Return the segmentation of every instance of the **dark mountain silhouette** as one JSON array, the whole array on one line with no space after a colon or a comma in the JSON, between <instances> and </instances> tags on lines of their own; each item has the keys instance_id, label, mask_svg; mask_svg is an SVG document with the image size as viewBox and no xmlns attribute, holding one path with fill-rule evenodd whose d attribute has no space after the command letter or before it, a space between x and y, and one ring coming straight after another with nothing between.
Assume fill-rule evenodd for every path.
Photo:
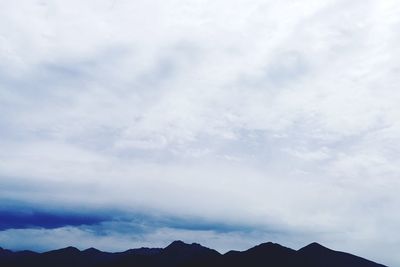
<instances>
[{"instance_id":1,"label":"dark mountain silhouette","mask_svg":"<svg viewBox=\"0 0 400 267\"><path fill-rule=\"evenodd\" d=\"M175 241L165 248L160 256L163 262L168 261L172 267L180 263L189 261L193 262L193 263L210 259L215 258L221 255L217 251L204 247L199 244L195 243L191 244L187 244L181 241Z\"/></svg>"},{"instance_id":2,"label":"dark mountain silhouette","mask_svg":"<svg viewBox=\"0 0 400 267\"><path fill-rule=\"evenodd\" d=\"M249 249L243 252L231 251L225 254L221 261L221 265L222 264L228 263L229 266L252 266L256 267L260 266L296 266L291 263L295 260L296 251L282 246L281 245L268 242L269 243L264 243Z\"/></svg>"},{"instance_id":3,"label":"dark mountain silhouette","mask_svg":"<svg viewBox=\"0 0 400 267\"><path fill-rule=\"evenodd\" d=\"M297 251L298 254L299 262L302 262L303 266L314 267L322 266L327 267L347 266L356 267L367 267L382 266L375 263L362 258L347 253L335 251L327 248L317 243L313 243Z\"/></svg>"},{"instance_id":4,"label":"dark mountain silhouette","mask_svg":"<svg viewBox=\"0 0 400 267\"><path fill-rule=\"evenodd\" d=\"M386 266L346 253L332 250L317 243L313 243L296 251L292 249L270 242L261 244L245 251L230 251L225 254L221 254L215 250L200 245L196 243L188 244L181 241L175 241L164 248L146 248L132 249L122 252L113 253L105 252L92 248L81 251L73 247L69 247L42 253L27 251L14 252L0 248L0 266L15 267L24 267L28 266L41 267L119 267L198 267L202 266L213 267L298 267L384 267Z\"/></svg>"}]
</instances>

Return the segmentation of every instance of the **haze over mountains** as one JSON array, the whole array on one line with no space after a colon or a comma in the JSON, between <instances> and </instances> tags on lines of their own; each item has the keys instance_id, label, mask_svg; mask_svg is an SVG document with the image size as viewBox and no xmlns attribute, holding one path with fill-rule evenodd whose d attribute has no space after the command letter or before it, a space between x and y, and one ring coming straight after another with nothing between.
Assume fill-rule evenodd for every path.
<instances>
[{"instance_id":1,"label":"haze over mountains","mask_svg":"<svg viewBox=\"0 0 400 267\"><path fill-rule=\"evenodd\" d=\"M276 266L283 267L385 267L385 265L379 264L354 255L329 249L317 243L310 244L298 250L297 251L271 242L263 243L245 251L230 251L224 254L221 254L215 250L208 248L196 243L188 244L181 241L175 241L164 248L147 248L131 249L124 252L110 253L91 248L82 251L74 247L69 247L57 250L40 253L29 251L12 252L12 251L0 248L0 265L11 267L34 266L46 267L55 266L61 267L65 266L84 267L106 267L117 266L121 267L128 266L155 267L162 266L167 267L196 266L221 267L228 266L233 267L237 266L260 267Z\"/></svg>"}]
</instances>

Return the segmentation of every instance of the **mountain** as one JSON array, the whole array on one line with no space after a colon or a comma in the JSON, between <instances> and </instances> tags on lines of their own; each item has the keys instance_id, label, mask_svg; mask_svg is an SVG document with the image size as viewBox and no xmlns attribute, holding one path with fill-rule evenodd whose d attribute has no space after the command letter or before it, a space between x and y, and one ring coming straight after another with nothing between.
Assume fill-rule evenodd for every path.
<instances>
[{"instance_id":1,"label":"mountain","mask_svg":"<svg viewBox=\"0 0 400 267\"><path fill-rule=\"evenodd\" d=\"M291 266L292 261L297 251L281 246L281 245L268 242L269 243L264 243L249 249L243 252L231 251L225 254L220 263L221 266L250 266L254 267L263 266Z\"/></svg>"},{"instance_id":2,"label":"mountain","mask_svg":"<svg viewBox=\"0 0 400 267\"><path fill-rule=\"evenodd\" d=\"M196 266L203 266L208 264L218 259L221 255L220 253L212 249L204 247L197 243L187 244L181 241L175 241L165 248L160 256L160 264L163 263L162 266L179 266L183 265Z\"/></svg>"},{"instance_id":3,"label":"mountain","mask_svg":"<svg viewBox=\"0 0 400 267\"><path fill-rule=\"evenodd\" d=\"M109 267L178 267L198 267L202 266L213 267L315 267L385 267L385 266L348 253L331 250L317 243L310 244L296 251L292 249L270 242L258 245L245 251L230 251L224 254L196 243L188 244L181 241L175 241L164 248L146 248L132 249L122 252L113 253L105 252L92 248L81 251L77 248L71 247L40 253L29 251L14 252L0 248L0 266L17 267L33 266L38 267Z\"/></svg>"},{"instance_id":4,"label":"mountain","mask_svg":"<svg viewBox=\"0 0 400 267\"><path fill-rule=\"evenodd\" d=\"M339 266L348 267L368 267L383 266L367 260L347 253L335 251L327 248L317 243L313 243L297 251L298 257L303 266L314 267L322 266L327 267L335 267Z\"/></svg>"}]
</instances>

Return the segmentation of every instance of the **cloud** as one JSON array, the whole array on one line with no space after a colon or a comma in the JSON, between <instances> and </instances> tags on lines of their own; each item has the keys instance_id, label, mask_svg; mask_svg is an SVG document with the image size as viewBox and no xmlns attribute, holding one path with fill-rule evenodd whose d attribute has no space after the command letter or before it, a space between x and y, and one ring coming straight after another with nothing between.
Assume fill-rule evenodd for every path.
<instances>
[{"instance_id":1,"label":"cloud","mask_svg":"<svg viewBox=\"0 0 400 267\"><path fill-rule=\"evenodd\" d=\"M117 209L126 214L144 213L181 219L200 218L215 225L240 225L261 232L279 225L289 233L303 233L285 242L297 244L294 240L322 239L328 244L348 244L348 251L367 251L379 258L385 247L399 247L392 235L400 218L393 211L399 202L398 192L399 109L398 76L398 8L395 1L326 1L319 3L312 1L186 1L69 1L21 1L3 4L0 15L0 176L2 201L20 201L40 206L52 206ZM78 237L83 230L61 226L56 229L32 231L74 231ZM113 244L120 249L129 243L118 237ZM9 238L22 232L10 229L6 232ZM174 234L170 226L157 226Z\"/></svg>"},{"instance_id":2,"label":"cloud","mask_svg":"<svg viewBox=\"0 0 400 267\"><path fill-rule=\"evenodd\" d=\"M15 229L25 229L34 227L50 229L57 228L67 225L72 226L76 226L97 223L103 219L93 216L74 214L71 215L67 214L60 214L48 213L32 211L1 211L0 214L1 221L0 226L0 230Z\"/></svg>"}]
</instances>

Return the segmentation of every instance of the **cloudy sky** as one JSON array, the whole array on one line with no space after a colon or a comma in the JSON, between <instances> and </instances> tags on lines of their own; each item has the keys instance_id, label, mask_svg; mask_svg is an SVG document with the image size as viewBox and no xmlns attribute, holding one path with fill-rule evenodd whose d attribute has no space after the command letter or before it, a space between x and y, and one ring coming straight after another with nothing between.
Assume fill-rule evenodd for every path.
<instances>
[{"instance_id":1,"label":"cloudy sky","mask_svg":"<svg viewBox=\"0 0 400 267\"><path fill-rule=\"evenodd\" d=\"M398 1L292 0L130 0L17 0L0 2L0 246L12 249L31 249L39 251L73 245L81 249L93 246L104 250L115 251L144 246L164 246L176 239L201 243L224 252L230 249L246 249L261 242L272 241L297 249L313 241L387 264L400 265L399 209L400 205L400 5Z\"/></svg>"}]
</instances>

